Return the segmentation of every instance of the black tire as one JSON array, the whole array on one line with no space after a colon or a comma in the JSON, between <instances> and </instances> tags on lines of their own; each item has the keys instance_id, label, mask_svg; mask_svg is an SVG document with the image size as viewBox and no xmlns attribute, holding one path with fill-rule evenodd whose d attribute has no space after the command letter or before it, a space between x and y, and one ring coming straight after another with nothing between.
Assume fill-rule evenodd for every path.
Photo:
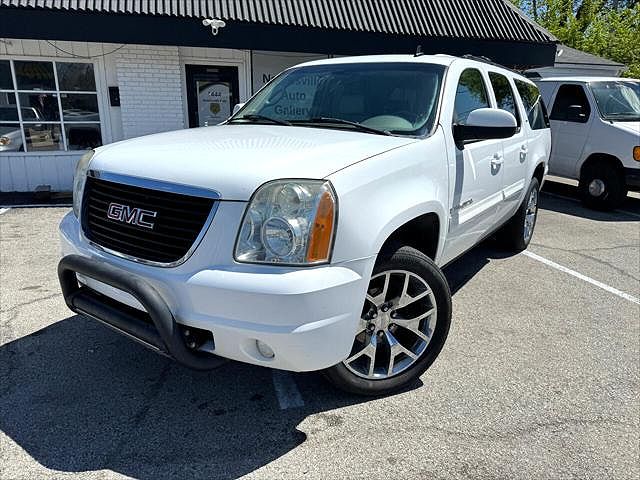
<instances>
[{"instance_id":1,"label":"black tire","mask_svg":"<svg viewBox=\"0 0 640 480\"><path fill-rule=\"evenodd\" d=\"M422 374L431 366L444 346L450 328L452 307L450 290L444 275L431 259L415 249L404 246L386 254L381 254L374 268L372 278L381 273L400 270L409 272L419 278L427 284L433 294L437 310L435 326L430 339L425 348L410 367L401 372L383 379L368 379L357 375L342 362L324 371L326 378L336 387L351 393L370 396L386 395L413 385Z\"/></svg>"},{"instance_id":2,"label":"black tire","mask_svg":"<svg viewBox=\"0 0 640 480\"><path fill-rule=\"evenodd\" d=\"M540 185L538 179L534 177L531 182L522 203L517 211L514 215L498 232L496 236L499 242L506 250L514 252L520 252L527 249L532 238L537 220ZM527 230L526 225L527 216L530 212L530 201L533 193L536 198L533 214L533 224L529 233Z\"/></svg>"},{"instance_id":3,"label":"black tire","mask_svg":"<svg viewBox=\"0 0 640 480\"><path fill-rule=\"evenodd\" d=\"M619 207L623 204L628 192L623 172L610 163L606 162L598 162L586 165L583 169L579 184L579 192L584 205L592 209L608 211Z\"/></svg>"}]
</instances>

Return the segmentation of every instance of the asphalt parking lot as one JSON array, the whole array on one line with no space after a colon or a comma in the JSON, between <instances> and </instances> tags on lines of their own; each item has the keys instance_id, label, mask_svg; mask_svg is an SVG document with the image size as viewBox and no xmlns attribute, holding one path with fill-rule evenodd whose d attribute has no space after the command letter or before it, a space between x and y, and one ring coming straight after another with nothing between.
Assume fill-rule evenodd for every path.
<instances>
[{"instance_id":1,"label":"asphalt parking lot","mask_svg":"<svg viewBox=\"0 0 640 480\"><path fill-rule=\"evenodd\" d=\"M455 296L452 329L443 353L414 389L386 398L366 399L337 392L317 374L288 374L232 362L210 373L194 373L150 352L94 322L70 314L60 296L55 270L58 257L57 224L68 208L13 208L1 214L0 431L0 479L72 478L209 479L246 477L259 479L406 478L628 479L640 477L640 203L634 198L620 211L603 213L587 210L571 198L573 190L555 185L543 196L536 234L528 254L506 256L489 240L445 270Z\"/></svg>"}]
</instances>

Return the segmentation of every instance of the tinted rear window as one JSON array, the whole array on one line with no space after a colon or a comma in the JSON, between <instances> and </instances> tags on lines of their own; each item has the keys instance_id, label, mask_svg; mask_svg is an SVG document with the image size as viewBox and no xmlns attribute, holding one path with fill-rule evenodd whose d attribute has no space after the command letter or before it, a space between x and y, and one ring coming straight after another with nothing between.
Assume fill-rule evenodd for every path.
<instances>
[{"instance_id":1,"label":"tinted rear window","mask_svg":"<svg viewBox=\"0 0 640 480\"><path fill-rule=\"evenodd\" d=\"M491 83L496 99L498 108L513 114L517 121L518 128L521 126L521 121L514 93L507 77L501 74L490 71L489 75Z\"/></svg>"},{"instance_id":2,"label":"tinted rear window","mask_svg":"<svg viewBox=\"0 0 640 480\"><path fill-rule=\"evenodd\" d=\"M535 85L515 79L516 87L522 99L531 128L534 130L549 128L550 125L546 107L538 89Z\"/></svg>"}]
</instances>

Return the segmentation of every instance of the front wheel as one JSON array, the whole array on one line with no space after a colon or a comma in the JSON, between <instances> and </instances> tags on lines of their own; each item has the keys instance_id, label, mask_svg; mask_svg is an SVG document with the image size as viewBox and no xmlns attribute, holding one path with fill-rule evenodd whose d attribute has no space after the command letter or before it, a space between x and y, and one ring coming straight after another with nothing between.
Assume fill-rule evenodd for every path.
<instances>
[{"instance_id":1,"label":"front wheel","mask_svg":"<svg viewBox=\"0 0 640 480\"><path fill-rule=\"evenodd\" d=\"M447 338L451 319L451 294L446 279L435 263L419 251L409 247L401 247L390 255L382 255L375 267L367 292L361 317L350 355L343 362L324 371L327 377L336 387L352 393L367 395L384 395L411 385L430 367L440 352Z\"/></svg>"},{"instance_id":2,"label":"front wheel","mask_svg":"<svg viewBox=\"0 0 640 480\"><path fill-rule=\"evenodd\" d=\"M620 207L624 201L628 192L623 173L618 169L606 163L596 163L586 166L583 170L579 184L579 190L581 198L584 204L590 208L601 210L611 210Z\"/></svg>"}]
</instances>

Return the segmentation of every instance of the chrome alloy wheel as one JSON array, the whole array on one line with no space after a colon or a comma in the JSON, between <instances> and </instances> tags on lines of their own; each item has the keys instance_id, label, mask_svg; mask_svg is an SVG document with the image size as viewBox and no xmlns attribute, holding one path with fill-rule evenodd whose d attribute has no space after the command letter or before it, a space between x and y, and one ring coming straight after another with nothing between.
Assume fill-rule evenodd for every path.
<instances>
[{"instance_id":1,"label":"chrome alloy wheel","mask_svg":"<svg viewBox=\"0 0 640 480\"><path fill-rule=\"evenodd\" d=\"M533 234L537 216L539 192L536 188L532 189L528 199L526 213L525 212L524 237L525 243L529 243Z\"/></svg>"},{"instance_id":2,"label":"chrome alloy wheel","mask_svg":"<svg viewBox=\"0 0 640 480\"><path fill-rule=\"evenodd\" d=\"M437 320L437 308L434 295L428 284L416 274L402 270L389 270L376 275L370 281L361 318L351 354L343 363L351 372L366 379L381 380L397 375L412 366L426 350L433 336Z\"/></svg>"}]
</instances>

